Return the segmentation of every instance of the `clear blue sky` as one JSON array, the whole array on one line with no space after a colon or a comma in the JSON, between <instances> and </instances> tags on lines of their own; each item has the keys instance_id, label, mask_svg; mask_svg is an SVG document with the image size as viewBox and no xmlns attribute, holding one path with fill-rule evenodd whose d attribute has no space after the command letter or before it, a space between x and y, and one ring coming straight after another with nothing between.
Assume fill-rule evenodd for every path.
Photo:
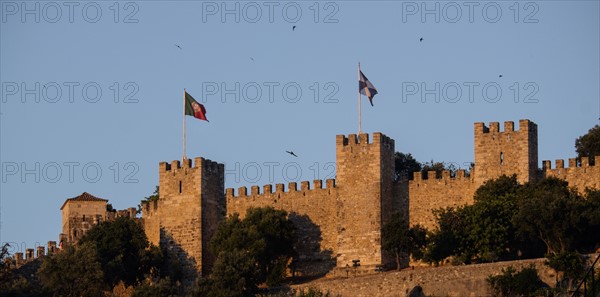
<instances>
[{"instance_id":1,"label":"clear blue sky","mask_svg":"<svg viewBox=\"0 0 600 297\"><path fill-rule=\"evenodd\" d=\"M182 97L184 88L205 106L210 123L187 117L187 156L201 156L226 164L226 188L328 178L333 172L331 165L335 160L335 135L357 133L357 62L378 91L372 108L363 96L363 132L380 131L396 140L396 150L411 153L420 161L434 160L464 164L473 161L473 122L533 120L539 126L539 161L575 157L574 140L598 122L600 116L599 1L475 2L404 1L260 2L137 1L131 2L95 1L55 2L2 0L0 27L1 137L0 242L11 242L20 249L58 238L61 228L60 208L65 199L87 192L109 200L118 209L134 206L153 191L158 181L158 163L182 158ZM284 150L293 150L299 157L287 155Z\"/></svg>"}]
</instances>

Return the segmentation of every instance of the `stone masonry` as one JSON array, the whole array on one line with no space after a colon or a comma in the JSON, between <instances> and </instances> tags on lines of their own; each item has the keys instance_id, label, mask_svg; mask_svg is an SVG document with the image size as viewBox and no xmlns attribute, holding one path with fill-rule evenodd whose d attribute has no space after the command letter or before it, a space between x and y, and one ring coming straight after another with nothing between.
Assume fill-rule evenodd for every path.
<instances>
[{"instance_id":1,"label":"stone masonry","mask_svg":"<svg viewBox=\"0 0 600 297\"><path fill-rule=\"evenodd\" d=\"M570 160L566 169L562 160L557 160L553 169L549 161L543 161L543 169L538 169L537 125L529 120L520 120L516 131L513 122L505 122L501 132L499 123L474 123L475 162L469 174L462 169L454 173L445 170L439 177L432 171L423 176L419 171L409 180L394 181L394 141L381 133L365 134L337 135L336 140L336 180L308 182L289 183L286 190L283 184L272 185L252 186L249 193L246 187L239 188L237 193L232 189L224 189L224 165L202 158L190 159L159 164L159 200L142 202L142 218L146 234L152 243L166 249L182 269L186 283L191 284L196 277L209 274L214 257L208 251L208 243L218 224L228 215L236 213L243 217L249 208L267 206L287 211L298 230L296 248L300 256L295 268L300 275L342 274L353 265L353 260L360 260L359 271L374 272L377 266L393 266L395 261L381 249L381 228L393 213L399 212L408 217L410 224L421 224L431 229L436 227L432 210L472 203L475 190L488 180L504 175L516 174L519 182L524 183L551 176L563 178L582 193L586 187L600 189L600 156L596 156L596 166L591 159ZM81 201L93 208L96 201ZM63 228L65 231L65 218L63 209Z\"/></svg>"}]
</instances>

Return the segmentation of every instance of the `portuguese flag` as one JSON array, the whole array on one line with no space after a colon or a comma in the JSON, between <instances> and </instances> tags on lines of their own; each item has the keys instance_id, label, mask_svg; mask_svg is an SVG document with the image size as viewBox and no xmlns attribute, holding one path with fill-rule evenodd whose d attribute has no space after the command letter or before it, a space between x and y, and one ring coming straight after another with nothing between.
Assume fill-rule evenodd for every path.
<instances>
[{"instance_id":1,"label":"portuguese flag","mask_svg":"<svg viewBox=\"0 0 600 297\"><path fill-rule=\"evenodd\" d=\"M185 115L189 115L194 117L198 119L208 121L206 117L206 110L203 105L199 103L190 95L186 92L185 93Z\"/></svg>"}]
</instances>

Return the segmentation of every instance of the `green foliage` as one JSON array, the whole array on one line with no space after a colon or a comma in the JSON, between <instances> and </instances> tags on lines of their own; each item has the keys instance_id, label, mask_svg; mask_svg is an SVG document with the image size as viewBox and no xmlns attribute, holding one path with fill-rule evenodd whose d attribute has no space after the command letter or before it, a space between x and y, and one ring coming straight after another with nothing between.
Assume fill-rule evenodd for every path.
<instances>
[{"instance_id":1,"label":"green foliage","mask_svg":"<svg viewBox=\"0 0 600 297\"><path fill-rule=\"evenodd\" d=\"M555 254L576 249L576 239L586 231L580 229L582 228L586 220L581 215L585 208L584 202L574 189L569 189L566 181L554 178L548 178L539 182L526 185L521 191L513 221L514 225L517 226L517 232L521 235L539 238L546 245L548 254Z\"/></svg>"},{"instance_id":2,"label":"green foliage","mask_svg":"<svg viewBox=\"0 0 600 297\"><path fill-rule=\"evenodd\" d=\"M597 246L600 245L600 190L595 190L587 189L585 193L583 210L581 216L583 219L581 228L583 231L583 236L578 237L578 249L585 251L594 251ZM600 165L600 160L598 160L598 165Z\"/></svg>"},{"instance_id":3,"label":"green foliage","mask_svg":"<svg viewBox=\"0 0 600 297\"><path fill-rule=\"evenodd\" d=\"M447 208L434 211L438 225L438 229L429 235L428 246L427 246L424 259L428 262L437 264L446 258L453 255L457 256L460 255L464 258L470 259L472 245L467 242L468 237L465 232L465 225L467 221L465 217L465 213L459 208Z\"/></svg>"},{"instance_id":4,"label":"green foliage","mask_svg":"<svg viewBox=\"0 0 600 297\"><path fill-rule=\"evenodd\" d=\"M201 296L246 296L256 293L259 284L265 283L270 286L277 285L284 279L287 266L291 258L297 256L292 244L295 240L295 228L292 222L288 220L286 212L268 207L266 208L250 208L247 212L245 219L241 220L237 214L232 215L219 225L209 245L212 252L217 255L212 274L207 278L200 279L198 285L199 289L196 295Z\"/></svg>"},{"instance_id":5,"label":"green foliage","mask_svg":"<svg viewBox=\"0 0 600 297\"><path fill-rule=\"evenodd\" d=\"M600 155L600 126L597 125L592 128L584 135L576 139L575 144L576 151L578 155L578 158L585 157L592 157ZM599 163L600 163L600 160L594 160Z\"/></svg>"},{"instance_id":6,"label":"green foliage","mask_svg":"<svg viewBox=\"0 0 600 297\"><path fill-rule=\"evenodd\" d=\"M396 152L394 156L395 168L395 180L407 179L411 179L414 172L421 171L422 167L420 163L414 159L414 158L410 153L406 154L400 152Z\"/></svg>"},{"instance_id":7,"label":"green foliage","mask_svg":"<svg viewBox=\"0 0 600 297\"><path fill-rule=\"evenodd\" d=\"M107 289L103 280L103 274L97 253L95 247L90 243L85 243L77 246L68 248L52 255L44 258L42 265L37 274L44 288L54 296L65 296L69 297L90 296L104 296L103 290Z\"/></svg>"},{"instance_id":8,"label":"green foliage","mask_svg":"<svg viewBox=\"0 0 600 297\"><path fill-rule=\"evenodd\" d=\"M136 287L132 293L131 297L175 297L183 295L183 289L180 283L172 281L169 277L166 277L161 279L156 282L146 282Z\"/></svg>"},{"instance_id":9,"label":"green foliage","mask_svg":"<svg viewBox=\"0 0 600 297\"><path fill-rule=\"evenodd\" d=\"M328 292L324 292L315 288L311 287L310 286L307 290L303 289L297 292L296 297L332 297L332 295L327 291Z\"/></svg>"},{"instance_id":10,"label":"green foliage","mask_svg":"<svg viewBox=\"0 0 600 297\"><path fill-rule=\"evenodd\" d=\"M401 266L401 258L405 256L412 256L416 259L421 259L423 255L423 251L427 243L426 238L427 231L424 227L417 225L409 228L408 223L399 212L393 215L387 223L382 227L382 248L395 254L396 258L397 269L400 270Z\"/></svg>"},{"instance_id":11,"label":"green foliage","mask_svg":"<svg viewBox=\"0 0 600 297\"><path fill-rule=\"evenodd\" d=\"M570 189L564 180L551 178L519 186L515 176L502 176L497 179L488 181L476 191L474 197L475 203L471 205L434 211L439 228L429 235L429 243L426 249L425 260L431 263L438 263L449 256L453 256L456 263L486 262L519 258L523 256L533 257L576 250L591 251L600 243L600 190L587 190L585 197Z\"/></svg>"},{"instance_id":12,"label":"green foliage","mask_svg":"<svg viewBox=\"0 0 600 297\"><path fill-rule=\"evenodd\" d=\"M152 195L146 197L141 201L146 201L150 202L151 201L155 201L159 199L159 186L156 186L155 190Z\"/></svg>"},{"instance_id":13,"label":"green foliage","mask_svg":"<svg viewBox=\"0 0 600 297\"><path fill-rule=\"evenodd\" d=\"M0 250L0 296L8 296L31 297L44 295L48 295L48 292L44 292L36 277L31 277L30 270L36 270L39 265L39 261L30 262L18 269L11 269L9 262L13 262L13 259L9 258L9 244L5 243Z\"/></svg>"},{"instance_id":14,"label":"green foliage","mask_svg":"<svg viewBox=\"0 0 600 297\"><path fill-rule=\"evenodd\" d=\"M452 164L447 165L443 162L435 162L432 160L428 162L426 162L421 164L422 168L422 170L421 170L423 174L427 174L428 171L435 171L437 177L441 177L442 171L445 170L454 171L458 168Z\"/></svg>"},{"instance_id":15,"label":"green foliage","mask_svg":"<svg viewBox=\"0 0 600 297\"><path fill-rule=\"evenodd\" d=\"M195 296L218 297L252 296L258 291L258 287L260 275L257 266L256 260L246 251L235 249L235 250L219 253L211 274L209 278L200 278L198 284L199 289Z\"/></svg>"},{"instance_id":16,"label":"green foliage","mask_svg":"<svg viewBox=\"0 0 600 297\"><path fill-rule=\"evenodd\" d=\"M560 282L561 286L565 289L570 290L575 283L577 281L582 277L585 272L585 258L580 254L576 252L562 252L555 255L548 257L546 264L555 270L561 273L562 275Z\"/></svg>"},{"instance_id":17,"label":"green foliage","mask_svg":"<svg viewBox=\"0 0 600 297\"><path fill-rule=\"evenodd\" d=\"M494 295L500 297L525 296L537 296L540 292L544 290L545 285L541 280L538 275L536 268L532 264L532 266L524 268L518 272L511 266L505 269L502 269L502 274L495 276L489 276L487 280Z\"/></svg>"},{"instance_id":18,"label":"green foliage","mask_svg":"<svg viewBox=\"0 0 600 297\"><path fill-rule=\"evenodd\" d=\"M104 222L97 225L88 231L84 237L79 241L79 244L89 244L94 247L97 253L98 260L104 273L104 281L111 288L121 280L128 286L133 285L140 280L152 269L160 266L161 256L160 250L156 248L148 249L149 244L142 226L136 221L132 219L122 217L110 222Z\"/></svg>"}]
</instances>

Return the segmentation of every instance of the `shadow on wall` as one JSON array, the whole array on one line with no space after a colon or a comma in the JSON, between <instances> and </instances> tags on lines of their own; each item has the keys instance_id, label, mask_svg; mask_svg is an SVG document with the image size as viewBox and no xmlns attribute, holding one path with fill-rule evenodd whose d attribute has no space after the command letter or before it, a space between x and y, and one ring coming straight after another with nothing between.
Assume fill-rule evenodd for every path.
<instances>
[{"instance_id":1,"label":"shadow on wall","mask_svg":"<svg viewBox=\"0 0 600 297\"><path fill-rule=\"evenodd\" d=\"M322 250L321 246L322 238L321 228L313 222L307 215L303 215L291 212L288 217L294 224L297 229L296 233L298 237L294 245L298 253L298 261L292 266L292 271L295 276L304 277L319 277L324 275L331 271L337 265L331 249Z\"/></svg>"},{"instance_id":2,"label":"shadow on wall","mask_svg":"<svg viewBox=\"0 0 600 297\"><path fill-rule=\"evenodd\" d=\"M180 281L185 288L192 288L195 284L198 277L197 263L196 263L195 259L188 255L186 251L182 248L180 244L175 241L162 227L160 230L160 245L165 260L162 267L163 271L167 271L170 278L174 281Z\"/></svg>"}]
</instances>

